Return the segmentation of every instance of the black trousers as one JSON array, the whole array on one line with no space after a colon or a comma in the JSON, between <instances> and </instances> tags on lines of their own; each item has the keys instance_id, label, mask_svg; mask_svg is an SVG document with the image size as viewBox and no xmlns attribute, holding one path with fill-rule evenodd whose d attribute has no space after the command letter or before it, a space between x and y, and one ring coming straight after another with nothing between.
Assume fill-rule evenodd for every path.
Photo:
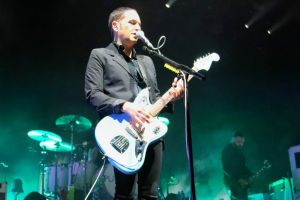
<instances>
[{"instance_id":1,"label":"black trousers","mask_svg":"<svg viewBox=\"0 0 300 200\"><path fill-rule=\"evenodd\" d=\"M163 141L159 141L149 145L146 153L144 165L142 167L137 173L129 175L123 173L114 168L116 188L115 189L115 200L130 200L134 199L136 181L138 186L138 198L141 200L149 200L153 199L153 200L157 199L157 190L159 182L159 179L161 171L163 151Z\"/></svg>"},{"instance_id":2,"label":"black trousers","mask_svg":"<svg viewBox=\"0 0 300 200\"><path fill-rule=\"evenodd\" d=\"M230 186L231 196L231 200L248 200L248 196L247 189L246 187L242 187L238 185L232 185L234 186Z\"/></svg>"}]
</instances>

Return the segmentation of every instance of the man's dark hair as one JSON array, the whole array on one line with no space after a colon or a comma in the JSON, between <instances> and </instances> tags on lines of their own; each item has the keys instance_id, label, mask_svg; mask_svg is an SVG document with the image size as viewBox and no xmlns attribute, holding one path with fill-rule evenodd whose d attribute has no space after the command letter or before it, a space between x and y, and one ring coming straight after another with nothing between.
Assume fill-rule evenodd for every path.
<instances>
[{"instance_id":1,"label":"man's dark hair","mask_svg":"<svg viewBox=\"0 0 300 200\"><path fill-rule=\"evenodd\" d=\"M31 192L23 199L26 200L46 200L46 197L41 194L37 192Z\"/></svg>"},{"instance_id":2,"label":"man's dark hair","mask_svg":"<svg viewBox=\"0 0 300 200\"><path fill-rule=\"evenodd\" d=\"M238 131L235 131L234 136L235 137L243 137L244 139L244 134Z\"/></svg>"},{"instance_id":3,"label":"man's dark hair","mask_svg":"<svg viewBox=\"0 0 300 200\"><path fill-rule=\"evenodd\" d=\"M112 21L117 21L121 19L122 19L124 12L129 11L127 10L132 10L136 11L135 9L128 7L120 7L116 9L111 12L109 16L108 23L108 27L111 33L111 36L113 36L112 23Z\"/></svg>"}]
</instances>

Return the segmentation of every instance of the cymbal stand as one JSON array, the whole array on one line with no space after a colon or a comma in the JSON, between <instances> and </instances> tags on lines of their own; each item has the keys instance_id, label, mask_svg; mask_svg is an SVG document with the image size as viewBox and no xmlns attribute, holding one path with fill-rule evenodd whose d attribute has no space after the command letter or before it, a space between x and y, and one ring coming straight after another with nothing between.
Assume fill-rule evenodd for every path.
<instances>
[{"instance_id":1,"label":"cymbal stand","mask_svg":"<svg viewBox=\"0 0 300 200\"><path fill-rule=\"evenodd\" d=\"M86 169L87 171L87 167L88 153L86 148L85 146L83 154L84 164L84 169L83 167L84 173L84 194L86 197L87 193L87 173Z\"/></svg>"},{"instance_id":2,"label":"cymbal stand","mask_svg":"<svg viewBox=\"0 0 300 200\"><path fill-rule=\"evenodd\" d=\"M57 195L59 191L58 190L58 185L57 181L58 175L58 161L57 154L55 154L55 173L54 188L54 199L57 200Z\"/></svg>"},{"instance_id":3,"label":"cymbal stand","mask_svg":"<svg viewBox=\"0 0 300 200\"><path fill-rule=\"evenodd\" d=\"M42 158L40 162L41 170L41 194L44 195L45 191L45 162L47 154L47 151L45 149L44 147L42 151L41 150Z\"/></svg>"},{"instance_id":4,"label":"cymbal stand","mask_svg":"<svg viewBox=\"0 0 300 200\"><path fill-rule=\"evenodd\" d=\"M74 157L73 159L74 154L73 150L74 138L74 127L76 123L76 122L74 119L71 123L70 121L70 131L71 135L70 142L71 146L70 157L70 176L68 185L69 189L73 183L73 165L74 163L73 161Z\"/></svg>"}]
</instances>

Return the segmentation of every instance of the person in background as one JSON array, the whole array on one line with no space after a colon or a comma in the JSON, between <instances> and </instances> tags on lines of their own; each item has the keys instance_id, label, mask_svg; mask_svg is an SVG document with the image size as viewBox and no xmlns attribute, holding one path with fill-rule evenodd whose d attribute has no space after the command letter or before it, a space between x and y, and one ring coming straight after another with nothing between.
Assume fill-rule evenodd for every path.
<instances>
[{"instance_id":1,"label":"person in background","mask_svg":"<svg viewBox=\"0 0 300 200\"><path fill-rule=\"evenodd\" d=\"M232 200L248 200L248 195L247 190L250 183L246 180L253 174L246 165L246 160L243 151L243 147L245 142L245 138L242 133L236 131L231 141L222 151L222 163L224 175L224 180L225 184L230 190Z\"/></svg>"}]
</instances>

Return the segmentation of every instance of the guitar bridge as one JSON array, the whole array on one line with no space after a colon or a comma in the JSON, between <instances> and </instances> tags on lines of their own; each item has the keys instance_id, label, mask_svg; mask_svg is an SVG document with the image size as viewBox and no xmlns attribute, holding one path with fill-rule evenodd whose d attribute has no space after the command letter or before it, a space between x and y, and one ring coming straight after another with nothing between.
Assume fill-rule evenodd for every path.
<instances>
[{"instance_id":1,"label":"guitar bridge","mask_svg":"<svg viewBox=\"0 0 300 200\"><path fill-rule=\"evenodd\" d=\"M147 143L141 140L137 140L136 143L136 156L138 161L141 161L143 156L144 148L146 144Z\"/></svg>"},{"instance_id":2,"label":"guitar bridge","mask_svg":"<svg viewBox=\"0 0 300 200\"><path fill-rule=\"evenodd\" d=\"M138 139L139 138L137 134L132 130L128 127L125 128L125 129L127 133L133 137L133 138Z\"/></svg>"}]
</instances>

